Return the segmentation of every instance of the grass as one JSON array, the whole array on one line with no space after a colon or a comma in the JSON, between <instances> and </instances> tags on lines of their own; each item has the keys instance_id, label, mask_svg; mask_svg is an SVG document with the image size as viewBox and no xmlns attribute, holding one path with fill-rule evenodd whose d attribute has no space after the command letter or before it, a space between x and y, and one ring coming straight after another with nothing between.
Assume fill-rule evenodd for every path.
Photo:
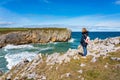
<instances>
[{"instance_id":1,"label":"grass","mask_svg":"<svg viewBox=\"0 0 120 80\"><path fill-rule=\"evenodd\" d=\"M119 57L120 59L120 50L115 51L117 52L110 52L109 55L113 57Z\"/></svg>"},{"instance_id":2,"label":"grass","mask_svg":"<svg viewBox=\"0 0 120 80\"><path fill-rule=\"evenodd\" d=\"M115 47L120 47L120 44L116 44Z\"/></svg>"},{"instance_id":3,"label":"grass","mask_svg":"<svg viewBox=\"0 0 120 80\"><path fill-rule=\"evenodd\" d=\"M0 28L0 34L8 33L11 32L18 31L22 31L35 30L47 30L45 31L50 30L68 30L65 28Z\"/></svg>"},{"instance_id":4,"label":"grass","mask_svg":"<svg viewBox=\"0 0 120 80\"><path fill-rule=\"evenodd\" d=\"M91 61L93 57L91 56L87 56L87 59L82 59L80 55L79 58L81 59L77 60L71 59L71 61L67 63L58 64L52 65L47 65L45 62L46 58L44 55L43 59L43 62L37 65L35 69L34 68L34 72L35 72L40 75L45 75L47 79L48 80L82 80L80 79L84 78L84 80L120 80L120 75L119 77L120 72L120 68L115 66L118 64L120 64L120 62L111 60L110 57L115 56L120 57L120 51L116 51L116 52L107 53L111 56L107 56L109 57L103 59L103 56L99 57L95 63L92 63ZM81 63L87 65L83 67L80 66L80 65ZM66 76L66 73L70 73L69 77ZM81 70L83 71L82 74L77 71ZM19 73L21 74L22 73L22 69L21 69ZM30 62L29 64L26 65L29 66L30 66ZM28 80L27 78L24 80ZM34 80L33 78L32 80ZM108 67L105 67L106 66Z\"/></svg>"}]
</instances>

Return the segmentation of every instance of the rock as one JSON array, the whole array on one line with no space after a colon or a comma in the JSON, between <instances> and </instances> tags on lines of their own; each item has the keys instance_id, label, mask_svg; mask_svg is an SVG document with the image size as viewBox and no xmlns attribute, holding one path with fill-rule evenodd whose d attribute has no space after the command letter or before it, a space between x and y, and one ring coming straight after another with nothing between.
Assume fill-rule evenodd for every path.
<instances>
[{"instance_id":1,"label":"rock","mask_svg":"<svg viewBox=\"0 0 120 80\"><path fill-rule=\"evenodd\" d=\"M116 64L115 67L116 68L120 69L120 64Z\"/></svg>"},{"instance_id":2,"label":"rock","mask_svg":"<svg viewBox=\"0 0 120 80\"><path fill-rule=\"evenodd\" d=\"M47 78L44 74L42 75L37 75L36 79L34 80L47 80Z\"/></svg>"},{"instance_id":3,"label":"rock","mask_svg":"<svg viewBox=\"0 0 120 80\"><path fill-rule=\"evenodd\" d=\"M108 68L108 63L106 63L104 67L107 68Z\"/></svg>"},{"instance_id":4,"label":"rock","mask_svg":"<svg viewBox=\"0 0 120 80\"><path fill-rule=\"evenodd\" d=\"M65 28L61 29L56 29L58 28L54 29L56 28L50 29L49 28L47 29L43 28L45 29L33 30L23 31L11 32L10 32L6 34L2 34L0 37L0 47L6 46L8 44L20 45L21 44L36 43L47 43L52 41L53 42L63 42L68 41L71 37L71 30L69 30Z\"/></svg>"},{"instance_id":5,"label":"rock","mask_svg":"<svg viewBox=\"0 0 120 80\"><path fill-rule=\"evenodd\" d=\"M71 75L70 71L69 73L66 73L62 75L61 74L61 78L66 77L70 77Z\"/></svg>"},{"instance_id":6,"label":"rock","mask_svg":"<svg viewBox=\"0 0 120 80\"><path fill-rule=\"evenodd\" d=\"M46 76L42 76L41 79L42 80L46 80Z\"/></svg>"},{"instance_id":7,"label":"rock","mask_svg":"<svg viewBox=\"0 0 120 80\"><path fill-rule=\"evenodd\" d=\"M78 76L78 78L81 78L81 76Z\"/></svg>"},{"instance_id":8,"label":"rock","mask_svg":"<svg viewBox=\"0 0 120 80\"><path fill-rule=\"evenodd\" d=\"M5 79L8 80L12 80L11 77L12 76L9 76Z\"/></svg>"},{"instance_id":9,"label":"rock","mask_svg":"<svg viewBox=\"0 0 120 80\"><path fill-rule=\"evenodd\" d=\"M117 58L117 61L120 61L120 58Z\"/></svg>"},{"instance_id":10,"label":"rock","mask_svg":"<svg viewBox=\"0 0 120 80\"><path fill-rule=\"evenodd\" d=\"M66 77L70 77L71 75L71 73L66 73Z\"/></svg>"},{"instance_id":11,"label":"rock","mask_svg":"<svg viewBox=\"0 0 120 80\"><path fill-rule=\"evenodd\" d=\"M92 63L93 61L93 63L97 61L95 57L93 57L91 61Z\"/></svg>"},{"instance_id":12,"label":"rock","mask_svg":"<svg viewBox=\"0 0 120 80\"><path fill-rule=\"evenodd\" d=\"M81 63L80 66L82 67L86 66L86 64Z\"/></svg>"},{"instance_id":13,"label":"rock","mask_svg":"<svg viewBox=\"0 0 120 80\"><path fill-rule=\"evenodd\" d=\"M0 70L0 76L3 75L3 72L4 71Z\"/></svg>"},{"instance_id":14,"label":"rock","mask_svg":"<svg viewBox=\"0 0 120 80\"><path fill-rule=\"evenodd\" d=\"M109 52L113 52L119 49L119 47L115 47L115 45L120 43L120 41L119 37L114 37L116 38L108 38L104 40L101 40L97 38L95 40L91 40L91 42L88 46L88 55L90 55L97 58L101 56L105 57L103 58L107 57Z\"/></svg>"},{"instance_id":15,"label":"rock","mask_svg":"<svg viewBox=\"0 0 120 80\"><path fill-rule=\"evenodd\" d=\"M76 55L72 58L75 60L79 60L80 58Z\"/></svg>"},{"instance_id":16,"label":"rock","mask_svg":"<svg viewBox=\"0 0 120 80\"><path fill-rule=\"evenodd\" d=\"M94 41L94 43L98 43L99 42L99 38L96 38Z\"/></svg>"},{"instance_id":17,"label":"rock","mask_svg":"<svg viewBox=\"0 0 120 80\"><path fill-rule=\"evenodd\" d=\"M26 64L29 63L29 60L25 59L22 61Z\"/></svg>"},{"instance_id":18,"label":"rock","mask_svg":"<svg viewBox=\"0 0 120 80\"><path fill-rule=\"evenodd\" d=\"M36 73L34 72L32 73L27 75L27 78L30 79L35 79L36 77Z\"/></svg>"},{"instance_id":19,"label":"rock","mask_svg":"<svg viewBox=\"0 0 120 80\"><path fill-rule=\"evenodd\" d=\"M117 44L119 38L115 37L117 38L110 38L103 40L97 39L94 41L93 39L91 42L88 46L88 50L87 63L86 61L80 62L78 62L83 60L77 60L76 62L76 59L81 59L81 56L77 53L82 51L82 47L80 45L78 49L70 49L66 52L63 54L58 53L54 53L50 55L45 55L45 57L44 57L40 54L37 55L33 60L29 62L29 61L25 59L21 62L13 67L11 71L8 72L7 78L10 79L12 78L14 74L18 74L17 75L13 77L17 77L18 75L20 78L18 80L26 78L32 79L32 78L36 80L47 80L47 78L50 79L49 74L50 76L49 72L50 70L50 74L52 70L58 71L65 70L64 67L62 70L61 67L63 65L70 67L68 65L72 63L70 61L74 62L76 65L80 67L79 69L75 70L81 74L77 75L76 74L76 78L79 78L81 80L85 80L85 77L81 76L85 74L83 74L83 70L81 68L85 67L89 67L91 66L86 66L91 64L91 62L94 63L97 61L98 58L98 61L100 56L100 59L103 59L109 56L111 59L111 60L120 61L120 58L118 57L111 57L112 56L107 53L112 52L118 50L120 50L120 47L116 47L115 44ZM66 73L67 70L66 71L58 73L59 74L58 76L62 78L70 78L72 76L73 78L74 74L72 70L72 72L70 71L67 72L69 73ZM118 65L112 65L112 66L115 70L116 68L118 69L120 68L120 64L116 64ZM106 63L103 67L108 68L110 64ZM36 38L36 36L34 33L34 38ZM55 39L58 40L58 38ZM55 74L51 75L54 76L54 75ZM27 37L29 37L28 35ZM11 72L12 74L11 76ZM55 37L55 34L54 35ZM90 64L89 63L90 61ZM80 63L80 66L79 65ZM62 74L64 75L61 75ZM68 69L69 70L69 68Z\"/></svg>"},{"instance_id":20,"label":"rock","mask_svg":"<svg viewBox=\"0 0 120 80\"><path fill-rule=\"evenodd\" d=\"M82 76L81 80L85 80Z\"/></svg>"},{"instance_id":21,"label":"rock","mask_svg":"<svg viewBox=\"0 0 120 80\"><path fill-rule=\"evenodd\" d=\"M15 77L15 79L13 80L19 80L19 77Z\"/></svg>"},{"instance_id":22,"label":"rock","mask_svg":"<svg viewBox=\"0 0 120 80\"><path fill-rule=\"evenodd\" d=\"M46 61L48 65L50 64L55 65L53 64L58 63L58 57L61 55L58 53L53 53L55 54L48 55L47 60Z\"/></svg>"},{"instance_id":23,"label":"rock","mask_svg":"<svg viewBox=\"0 0 120 80\"><path fill-rule=\"evenodd\" d=\"M117 58L115 57L111 57L112 60L117 60Z\"/></svg>"},{"instance_id":24,"label":"rock","mask_svg":"<svg viewBox=\"0 0 120 80\"><path fill-rule=\"evenodd\" d=\"M107 65L103 66L106 68L109 66Z\"/></svg>"},{"instance_id":25,"label":"rock","mask_svg":"<svg viewBox=\"0 0 120 80\"><path fill-rule=\"evenodd\" d=\"M111 57L111 60L120 61L120 58L116 57Z\"/></svg>"},{"instance_id":26,"label":"rock","mask_svg":"<svg viewBox=\"0 0 120 80\"><path fill-rule=\"evenodd\" d=\"M73 49L69 49L65 54L61 55L59 54L61 53L54 53L50 55L47 56L47 60L46 61L47 65L53 65L57 63L58 64L62 64L63 62L66 63L70 62L71 58L75 59L79 59L78 55L77 57L78 50Z\"/></svg>"},{"instance_id":27,"label":"rock","mask_svg":"<svg viewBox=\"0 0 120 80\"><path fill-rule=\"evenodd\" d=\"M81 70L77 71L81 74L83 73L83 70Z\"/></svg>"},{"instance_id":28,"label":"rock","mask_svg":"<svg viewBox=\"0 0 120 80\"><path fill-rule=\"evenodd\" d=\"M11 79L7 78L9 79L5 79L8 80L13 80Z\"/></svg>"}]
</instances>

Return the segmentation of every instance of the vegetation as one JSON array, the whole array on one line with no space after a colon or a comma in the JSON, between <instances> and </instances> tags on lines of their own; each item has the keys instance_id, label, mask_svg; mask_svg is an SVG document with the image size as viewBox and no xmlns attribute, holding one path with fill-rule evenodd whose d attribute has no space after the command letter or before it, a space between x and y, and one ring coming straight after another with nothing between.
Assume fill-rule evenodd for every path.
<instances>
[{"instance_id":1,"label":"vegetation","mask_svg":"<svg viewBox=\"0 0 120 80\"><path fill-rule=\"evenodd\" d=\"M66 30L66 28L0 28L0 34L2 34L10 32L18 31L22 31L35 30Z\"/></svg>"},{"instance_id":2,"label":"vegetation","mask_svg":"<svg viewBox=\"0 0 120 80\"><path fill-rule=\"evenodd\" d=\"M117 44L114 46L119 47L120 45L120 44Z\"/></svg>"},{"instance_id":3,"label":"vegetation","mask_svg":"<svg viewBox=\"0 0 120 80\"><path fill-rule=\"evenodd\" d=\"M120 80L120 75L119 77L120 71L120 63L119 61L115 61L110 58L113 57L120 57L120 50L119 50L115 52L107 53L110 55L105 58L104 57L104 56L99 57L96 62L91 62L91 61L93 57L94 56L87 56L87 58L85 59L81 58L80 54L79 57L81 59L76 60L72 59L69 63L65 63L52 65L47 65L45 61L46 61L46 57L44 55L43 58L43 62L37 65L34 71L36 73L39 75L43 75L44 74L46 76L47 80ZM24 80L33 80L35 79L30 79L24 78ZM13 70L10 71L13 72L13 75L15 75L17 74L14 74L14 69L13 67ZM81 64L85 64L85 66L80 66ZM22 73L22 70L20 70L20 74ZM28 63L30 64L26 64L29 65L33 62ZM81 70L82 70L82 72L78 72ZM17 76L18 75L19 75L18 73ZM24 70L24 67L23 68Z\"/></svg>"},{"instance_id":4,"label":"vegetation","mask_svg":"<svg viewBox=\"0 0 120 80\"><path fill-rule=\"evenodd\" d=\"M120 65L118 68L117 65L120 64L120 62L112 60L111 59L110 57L117 55L115 56L120 57L120 51L115 52L109 53L111 55L105 58L102 57L104 56L99 57L95 63L91 62L90 62L93 57L92 56L88 56L87 59L83 59L82 60L81 55L80 57L81 59L77 60L72 59L69 63L64 63L60 65L57 65L57 64L53 66L52 65L50 66L46 66L46 64L41 64L37 66L37 70L36 70L38 74L43 74L43 72L46 76L47 74L47 79L50 80L82 80L80 79L84 78L84 80L120 80L120 75L119 77L120 71ZM80 64L84 64L87 66L82 67L81 68ZM81 73L77 72L80 70L84 71ZM67 73L70 73L69 77L66 76Z\"/></svg>"}]
</instances>

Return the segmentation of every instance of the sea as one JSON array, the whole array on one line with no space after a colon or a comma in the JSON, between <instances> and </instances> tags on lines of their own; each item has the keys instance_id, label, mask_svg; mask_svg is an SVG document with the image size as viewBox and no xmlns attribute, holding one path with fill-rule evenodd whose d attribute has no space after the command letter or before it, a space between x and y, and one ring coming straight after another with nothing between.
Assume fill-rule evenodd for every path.
<instances>
[{"instance_id":1,"label":"sea","mask_svg":"<svg viewBox=\"0 0 120 80\"><path fill-rule=\"evenodd\" d=\"M12 66L13 66L20 62L22 60L26 58L30 61L38 54L40 53L43 54L47 55L52 54L57 52L58 53L65 53L69 48L73 49L77 49L78 45L80 45L81 32L72 32L71 39L67 42L57 42L51 43L41 44L39 43L31 44L17 45L9 44L4 47L0 49L0 70L4 71L5 72L10 71L8 70L12 68ZM119 36L120 38L120 32L89 32L89 36L91 40L94 40L95 38L104 39L113 37L117 37Z\"/></svg>"}]
</instances>

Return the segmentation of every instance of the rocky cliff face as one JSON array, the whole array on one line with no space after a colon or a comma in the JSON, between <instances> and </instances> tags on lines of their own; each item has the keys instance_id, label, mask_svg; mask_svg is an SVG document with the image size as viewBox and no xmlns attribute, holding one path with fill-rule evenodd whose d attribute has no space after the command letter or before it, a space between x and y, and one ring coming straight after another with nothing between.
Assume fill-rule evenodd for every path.
<instances>
[{"instance_id":1,"label":"rocky cliff face","mask_svg":"<svg viewBox=\"0 0 120 80\"><path fill-rule=\"evenodd\" d=\"M71 31L67 29L59 29L55 28L57 29L48 29L34 30L22 31L12 32L5 34L0 35L0 47L2 47L8 44L14 44L16 45L21 44L36 43L41 43L56 42L63 42L68 41L71 37Z\"/></svg>"},{"instance_id":2,"label":"rocky cliff face","mask_svg":"<svg viewBox=\"0 0 120 80\"><path fill-rule=\"evenodd\" d=\"M85 60L79 53L82 53L82 47L80 46L79 45L78 49L69 49L65 54L55 53L50 55L46 55L46 56L41 54L37 55L33 60L34 61L29 62L28 60L24 60L18 64L14 66L13 67L10 71L1 77L1 80L119 80L120 78L119 74L120 70L120 37L115 37L117 38L111 38L103 40L97 39L91 41L88 46L88 54Z\"/></svg>"}]
</instances>

